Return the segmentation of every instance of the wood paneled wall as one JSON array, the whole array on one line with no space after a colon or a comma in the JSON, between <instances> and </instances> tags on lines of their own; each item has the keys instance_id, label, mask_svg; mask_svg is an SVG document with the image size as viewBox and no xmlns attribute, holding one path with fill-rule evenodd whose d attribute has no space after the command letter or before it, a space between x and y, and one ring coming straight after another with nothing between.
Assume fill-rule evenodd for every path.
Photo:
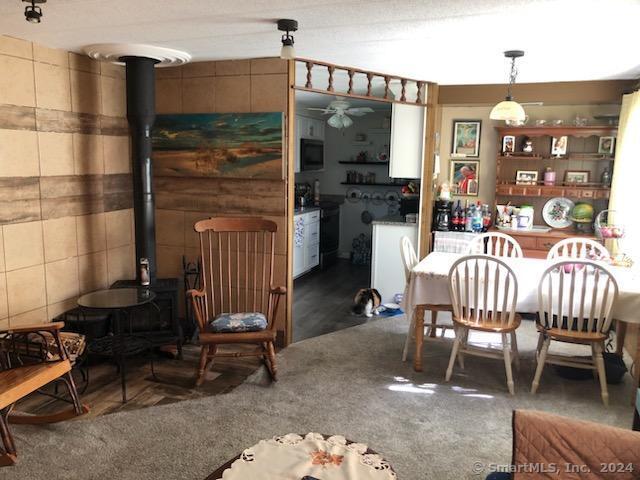
<instances>
[{"instance_id":1,"label":"wood paneled wall","mask_svg":"<svg viewBox=\"0 0 640 480\"><path fill-rule=\"evenodd\" d=\"M279 285L287 285L287 243L288 227L286 219L286 180L272 180L208 177L204 178L155 176L157 243L159 276L182 277L182 255L192 262L198 257L198 240L193 228L195 221L212 216L261 216L275 221L278 225L274 282ZM156 100L157 113L194 113L287 112L288 100L288 62L276 58L192 63L181 67L157 69ZM280 338L284 338L286 325L286 304L282 302L277 321ZM285 137L283 143L283 162L287 162Z\"/></svg>"},{"instance_id":2,"label":"wood paneled wall","mask_svg":"<svg viewBox=\"0 0 640 480\"><path fill-rule=\"evenodd\" d=\"M0 35L0 326L48 321L74 305L79 294L107 286L115 280L133 277L134 271L132 201L128 128L126 118L124 70L118 66L97 63L84 56L47 47Z\"/></svg>"}]
</instances>

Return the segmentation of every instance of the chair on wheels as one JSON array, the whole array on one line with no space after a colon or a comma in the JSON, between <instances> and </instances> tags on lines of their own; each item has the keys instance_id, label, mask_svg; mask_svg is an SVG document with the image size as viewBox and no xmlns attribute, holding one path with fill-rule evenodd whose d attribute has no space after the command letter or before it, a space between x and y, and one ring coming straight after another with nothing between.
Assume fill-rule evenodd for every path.
<instances>
[{"instance_id":1,"label":"chair on wheels","mask_svg":"<svg viewBox=\"0 0 640 480\"><path fill-rule=\"evenodd\" d=\"M452 325L437 325L437 319L438 311L451 311L451 306L433 305L418 305L415 312L411 316L409 331L406 338L402 356L402 362L407 361L408 353L411 341L415 334L415 316L420 315L424 316L427 310L431 311L431 324L427 326L427 334L428 338L436 338L437 330L438 327L442 329L442 335L444 336L446 328L450 328ZM407 284L410 279L411 271L419 262L416 252L411 241L406 235L401 238L401 256L404 264L405 280Z\"/></svg>"},{"instance_id":2,"label":"chair on wheels","mask_svg":"<svg viewBox=\"0 0 640 480\"><path fill-rule=\"evenodd\" d=\"M469 255L485 254L496 257L506 257L519 258L523 257L523 252L518 242L512 236L497 232L489 232L477 236L469 243L467 253Z\"/></svg>"},{"instance_id":3,"label":"chair on wheels","mask_svg":"<svg viewBox=\"0 0 640 480\"><path fill-rule=\"evenodd\" d=\"M257 356L262 358L272 379L276 381L276 361L274 343L276 336L275 321L281 297L286 293L285 287L273 285L275 249L275 236L277 229L275 222L256 217L218 217L199 221L194 228L199 235L202 264L202 284L200 289L193 289L188 292L199 328L200 360L197 372L196 385L201 385L215 357ZM249 350L239 350L227 352L218 352L218 345L254 344L256 348Z\"/></svg>"},{"instance_id":4,"label":"chair on wheels","mask_svg":"<svg viewBox=\"0 0 640 480\"><path fill-rule=\"evenodd\" d=\"M515 312L518 289L517 279L512 269L502 260L486 255L472 255L460 258L452 266L449 273L449 288L453 306L453 318L456 334L446 375L446 382L451 378L456 357L463 357L467 354L485 357L504 358L508 390L514 395L514 385L512 373L512 360L518 368L519 360L515 333L521 322L521 317ZM467 341L470 330L502 334L502 349L468 346Z\"/></svg>"},{"instance_id":5,"label":"chair on wheels","mask_svg":"<svg viewBox=\"0 0 640 480\"><path fill-rule=\"evenodd\" d=\"M0 467L16 464L17 450L8 423L31 424L42 424L59 422L87 413L90 409L81 403L71 372L72 365L60 335L60 331L64 325L61 321L47 324L4 329L0 330L0 435L4 449L0 453ZM14 406L19 400L49 384L58 381L62 382L68 390L69 398L48 393L46 394L72 404L71 408L56 413L43 415L23 415L12 412Z\"/></svg>"},{"instance_id":6,"label":"chair on wheels","mask_svg":"<svg viewBox=\"0 0 640 480\"><path fill-rule=\"evenodd\" d=\"M531 393L536 393L545 363L595 370L600 382L602 402L608 406L608 393L603 355L604 347L612 322L612 308L618 296L618 285L612 273L603 265L592 261L577 259L565 259L555 263L545 270L540 280L538 288L538 312L537 326L539 337L537 352L537 367L531 389ZM591 347L592 358L588 359L548 353L551 340L583 345Z\"/></svg>"},{"instance_id":7,"label":"chair on wheels","mask_svg":"<svg viewBox=\"0 0 640 480\"><path fill-rule=\"evenodd\" d=\"M562 240L553 245L546 256L548 260L559 258L571 258L591 260L606 260L611 258L609 251L599 242L586 238L575 237Z\"/></svg>"}]
</instances>

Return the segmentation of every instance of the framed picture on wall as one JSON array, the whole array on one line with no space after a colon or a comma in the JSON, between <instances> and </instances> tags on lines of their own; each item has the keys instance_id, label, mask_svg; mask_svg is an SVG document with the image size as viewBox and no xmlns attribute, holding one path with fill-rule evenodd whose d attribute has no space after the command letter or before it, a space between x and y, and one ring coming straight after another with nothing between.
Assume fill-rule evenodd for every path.
<instances>
[{"instance_id":1,"label":"framed picture on wall","mask_svg":"<svg viewBox=\"0 0 640 480\"><path fill-rule=\"evenodd\" d=\"M478 196L479 192L479 161L475 160L458 160L452 159L450 167L450 179L453 195L469 196Z\"/></svg>"},{"instance_id":2,"label":"framed picture on wall","mask_svg":"<svg viewBox=\"0 0 640 480\"><path fill-rule=\"evenodd\" d=\"M452 154L454 156L478 158L479 156L481 125L481 120L453 120L453 131Z\"/></svg>"}]
</instances>

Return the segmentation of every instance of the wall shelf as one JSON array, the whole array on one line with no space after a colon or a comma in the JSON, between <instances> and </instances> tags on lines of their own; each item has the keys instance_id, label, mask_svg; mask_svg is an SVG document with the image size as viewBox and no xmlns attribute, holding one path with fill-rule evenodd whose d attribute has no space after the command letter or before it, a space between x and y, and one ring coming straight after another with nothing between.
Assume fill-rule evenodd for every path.
<instances>
[{"instance_id":1,"label":"wall shelf","mask_svg":"<svg viewBox=\"0 0 640 480\"><path fill-rule=\"evenodd\" d=\"M521 160L551 160L574 161L614 161L615 157L603 156L598 157L596 153L594 156L573 156L570 154L567 156L536 155L519 155L499 155L497 159L502 160L512 161Z\"/></svg>"},{"instance_id":2,"label":"wall shelf","mask_svg":"<svg viewBox=\"0 0 640 480\"><path fill-rule=\"evenodd\" d=\"M340 161L337 163L347 165L389 165L389 161L381 162L358 161Z\"/></svg>"},{"instance_id":3,"label":"wall shelf","mask_svg":"<svg viewBox=\"0 0 640 480\"><path fill-rule=\"evenodd\" d=\"M402 187L403 185L404 184L392 183L388 182L384 183L357 183L345 182L341 182L341 185L358 186L383 186Z\"/></svg>"},{"instance_id":4,"label":"wall shelf","mask_svg":"<svg viewBox=\"0 0 640 480\"><path fill-rule=\"evenodd\" d=\"M618 126L611 126L607 125L603 126L582 126L559 125L555 126L509 126L495 127L501 137L507 135L534 137L549 136L557 137L560 136L587 137L592 136L614 136L618 129Z\"/></svg>"},{"instance_id":5,"label":"wall shelf","mask_svg":"<svg viewBox=\"0 0 640 480\"><path fill-rule=\"evenodd\" d=\"M577 185L556 185L552 186L538 185L523 185L512 183L504 183L496 185L496 196L503 196L550 197L561 197L591 199L608 199L610 195L610 188L599 185L589 185L585 186Z\"/></svg>"}]
</instances>

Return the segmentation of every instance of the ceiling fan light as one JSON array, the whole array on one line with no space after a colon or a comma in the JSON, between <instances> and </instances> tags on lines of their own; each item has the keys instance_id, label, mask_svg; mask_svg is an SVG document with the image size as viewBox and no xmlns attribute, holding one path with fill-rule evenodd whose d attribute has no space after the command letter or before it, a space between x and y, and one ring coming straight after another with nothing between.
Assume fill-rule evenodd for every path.
<instances>
[{"instance_id":1,"label":"ceiling fan light","mask_svg":"<svg viewBox=\"0 0 640 480\"><path fill-rule=\"evenodd\" d=\"M333 114L327 121L327 122L331 127L339 129L344 127L343 121L341 117L338 115Z\"/></svg>"},{"instance_id":2,"label":"ceiling fan light","mask_svg":"<svg viewBox=\"0 0 640 480\"><path fill-rule=\"evenodd\" d=\"M343 127L346 128L347 128L353 125L353 120L348 116L346 115L342 117Z\"/></svg>"},{"instance_id":3,"label":"ceiling fan light","mask_svg":"<svg viewBox=\"0 0 640 480\"><path fill-rule=\"evenodd\" d=\"M494 120L515 121L520 122L526 120L526 114L524 108L518 103L509 99L501 102L494 106L490 113L490 119Z\"/></svg>"},{"instance_id":4,"label":"ceiling fan light","mask_svg":"<svg viewBox=\"0 0 640 480\"><path fill-rule=\"evenodd\" d=\"M284 43L281 49L280 56L281 59L290 60L295 59L295 50L293 46L294 45L286 45Z\"/></svg>"}]
</instances>

